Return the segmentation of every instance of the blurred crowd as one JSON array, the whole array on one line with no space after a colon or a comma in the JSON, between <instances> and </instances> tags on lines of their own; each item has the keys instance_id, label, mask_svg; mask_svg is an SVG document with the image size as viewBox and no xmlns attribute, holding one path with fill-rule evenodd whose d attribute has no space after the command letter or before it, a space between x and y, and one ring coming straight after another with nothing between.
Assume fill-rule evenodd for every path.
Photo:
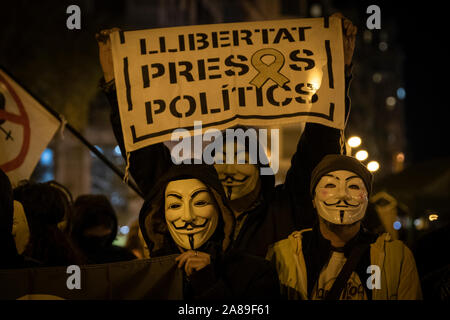
<instances>
[{"instance_id":1,"label":"blurred crowd","mask_svg":"<svg viewBox=\"0 0 450 320\"><path fill-rule=\"evenodd\" d=\"M1 268L41 267L92 264L96 264L130 260L144 257L141 243L137 234L139 229L131 228L137 235L129 237L129 246L123 247L112 245L118 234L118 222L116 213L108 198L104 195L81 195L73 200L71 193L66 187L54 181L39 183L23 181L13 189L8 178L4 172L0 170L0 215L1 219L0 228L1 245L4 253L0 263Z\"/></svg>"}]
</instances>

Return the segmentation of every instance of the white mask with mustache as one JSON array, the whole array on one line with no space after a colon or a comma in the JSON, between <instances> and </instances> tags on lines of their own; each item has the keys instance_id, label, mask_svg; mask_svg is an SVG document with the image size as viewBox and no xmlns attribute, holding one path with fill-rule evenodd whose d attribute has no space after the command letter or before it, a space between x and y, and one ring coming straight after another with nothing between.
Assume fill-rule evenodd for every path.
<instances>
[{"instance_id":1,"label":"white mask with mustache","mask_svg":"<svg viewBox=\"0 0 450 320\"><path fill-rule=\"evenodd\" d=\"M313 202L315 207L322 218L331 223L339 225L346 225L354 223L361 220L364 216L368 205L368 192L363 181L358 175L353 172L345 170L336 170L328 173L322 176L315 189L315 194Z\"/></svg>"},{"instance_id":2,"label":"white mask with mustache","mask_svg":"<svg viewBox=\"0 0 450 320\"><path fill-rule=\"evenodd\" d=\"M214 165L228 199L233 200L239 199L245 196L251 192L256 188L259 178L259 169L256 164L257 163L256 159L252 159L250 153L245 151L245 146L241 145L236 142L231 143L226 143L222 150L217 151L215 156L216 160L216 164ZM226 150L230 148L233 152L229 156Z\"/></svg>"},{"instance_id":3,"label":"white mask with mustache","mask_svg":"<svg viewBox=\"0 0 450 320\"><path fill-rule=\"evenodd\" d=\"M219 214L214 199L206 185L198 179L174 180L168 183L165 192L165 218L171 235L176 244L185 249L190 250L195 250L204 244L213 234L218 224Z\"/></svg>"}]
</instances>

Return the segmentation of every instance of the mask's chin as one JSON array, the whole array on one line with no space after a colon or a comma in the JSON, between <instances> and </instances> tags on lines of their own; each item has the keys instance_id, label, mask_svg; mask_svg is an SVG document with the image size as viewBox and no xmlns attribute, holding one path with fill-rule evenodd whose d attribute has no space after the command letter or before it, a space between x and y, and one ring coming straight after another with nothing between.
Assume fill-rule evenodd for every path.
<instances>
[{"instance_id":1,"label":"mask's chin","mask_svg":"<svg viewBox=\"0 0 450 320\"><path fill-rule=\"evenodd\" d=\"M186 229L181 230L177 230L173 227L172 223L169 223L169 230L173 239L178 246L186 250L196 250L209 240L213 234L217 227L218 223L218 217L214 217L214 218L207 221L207 225L199 230L192 232Z\"/></svg>"},{"instance_id":2,"label":"mask's chin","mask_svg":"<svg viewBox=\"0 0 450 320\"><path fill-rule=\"evenodd\" d=\"M229 200L236 200L242 198L248 194L252 191L250 187L244 183L236 185L234 185L225 184L224 187L225 192Z\"/></svg>"},{"instance_id":3,"label":"mask's chin","mask_svg":"<svg viewBox=\"0 0 450 320\"><path fill-rule=\"evenodd\" d=\"M246 176L243 182L239 183L235 182L231 183L227 183L226 181L222 181L222 185L226 194L228 199L232 201L241 199L248 195L257 187L259 176L256 174Z\"/></svg>"},{"instance_id":4,"label":"mask's chin","mask_svg":"<svg viewBox=\"0 0 450 320\"><path fill-rule=\"evenodd\" d=\"M186 250L195 250L202 246L211 237L206 237L203 232L197 232L199 233L191 234L180 234L174 239L177 244L177 245Z\"/></svg>"},{"instance_id":5,"label":"mask's chin","mask_svg":"<svg viewBox=\"0 0 450 320\"><path fill-rule=\"evenodd\" d=\"M360 220L354 222L350 224L337 224L330 222L319 216L320 221L325 225L328 230L336 234L340 234L348 232L348 231L353 229L353 227L359 223L360 223Z\"/></svg>"}]
</instances>

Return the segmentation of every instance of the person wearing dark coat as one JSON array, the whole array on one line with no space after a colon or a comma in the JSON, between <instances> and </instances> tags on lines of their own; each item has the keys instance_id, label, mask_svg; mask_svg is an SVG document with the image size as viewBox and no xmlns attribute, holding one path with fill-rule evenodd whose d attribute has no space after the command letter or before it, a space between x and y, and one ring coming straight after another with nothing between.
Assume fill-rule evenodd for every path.
<instances>
[{"instance_id":1,"label":"person wearing dark coat","mask_svg":"<svg viewBox=\"0 0 450 320\"><path fill-rule=\"evenodd\" d=\"M30 233L30 237L23 254L43 263L42 266L57 266L80 265L85 263L85 257L69 236L59 229L58 225L67 214L69 207L69 203L65 194L59 189L47 183L36 183L28 181L22 181L13 191L14 200L16 200L22 204L26 215Z\"/></svg>"},{"instance_id":2,"label":"person wearing dark coat","mask_svg":"<svg viewBox=\"0 0 450 320\"><path fill-rule=\"evenodd\" d=\"M115 211L108 199L103 195L81 195L75 200L72 214L69 218L67 227L68 233L87 258L87 264L97 264L133 260L137 257L128 249L114 245L113 244L118 232L118 223Z\"/></svg>"},{"instance_id":3,"label":"person wearing dark coat","mask_svg":"<svg viewBox=\"0 0 450 320\"><path fill-rule=\"evenodd\" d=\"M148 247L151 258L175 254L180 254L176 259L184 274L184 299L214 300L225 299L264 299L271 300L280 298L278 277L275 268L261 257L253 256L231 247L235 223L234 216L216 172L213 166L198 164L193 165L181 164L172 167L157 182L146 198L139 215L139 224Z\"/></svg>"},{"instance_id":4,"label":"person wearing dark coat","mask_svg":"<svg viewBox=\"0 0 450 320\"><path fill-rule=\"evenodd\" d=\"M252 189L236 199L230 198L232 207L236 217L237 227L234 237L233 246L258 256L265 257L269 245L286 237L296 230L312 226L315 220L315 213L309 193L309 183L312 170L326 154L339 154L346 151L342 147L342 136L340 130L314 123L307 123L291 162L291 167L287 173L285 183L275 186L275 175L259 175ZM133 151L129 155L129 172L144 195L148 194L157 179L173 165L169 149L162 142ZM110 41L107 35L117 29L103 30L97 38L100 52L100 60L104 74L100 84L111 105L111 113L110 118L114 133L124 158L127 159L124 145L115 85L111 54ZM356 27L352 25L351 21L338 14L336 16L342 19L344 34L345 80L347 92L351 79L351 62L355 43ZM215 166L226 190L227 173L226 166L234 166L237 173L240 164ZM346 96L346 119L350 111L350 100ZM254 171L259 173L259 168L263 166L258 164Z\"/></svg>"}]
</instances>

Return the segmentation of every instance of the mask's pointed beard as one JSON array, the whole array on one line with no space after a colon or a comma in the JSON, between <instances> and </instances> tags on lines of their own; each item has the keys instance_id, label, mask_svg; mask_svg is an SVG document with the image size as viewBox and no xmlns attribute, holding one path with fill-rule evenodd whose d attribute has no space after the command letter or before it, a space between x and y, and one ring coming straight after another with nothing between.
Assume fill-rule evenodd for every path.
<instances>
[{"instance_id":1,"label":"mask's pointed beard","mask_svg":"<svg viewBox=\"0 0 450 320\"><path fill-rule=\"evenodd\" d=\"M193 235L188 235L189 243L191 247L192 250L194 250L194 239Z\"/></svg>"},{"instance_id":2,"label":"mask's pointed beard","mask_svg":"<svg viewBox=\"0 0 450 320\"><path fill-rule=\"evenodd\" d=\"M340 219L341 223L343 223L344 215L345 211L344 210L340 210Z\"/></svg>"},{"instance_id":3,"label":"mask's pointed beard","mask_svg":"<svg viewBox=\"0 0 450 320\"><path fill-rule=\"evenodd\" d=\"M232 187L230 186L225 187L227 188L227 198L230 199L231 199L232 189Z\"/></svg>"}]
</instances>

